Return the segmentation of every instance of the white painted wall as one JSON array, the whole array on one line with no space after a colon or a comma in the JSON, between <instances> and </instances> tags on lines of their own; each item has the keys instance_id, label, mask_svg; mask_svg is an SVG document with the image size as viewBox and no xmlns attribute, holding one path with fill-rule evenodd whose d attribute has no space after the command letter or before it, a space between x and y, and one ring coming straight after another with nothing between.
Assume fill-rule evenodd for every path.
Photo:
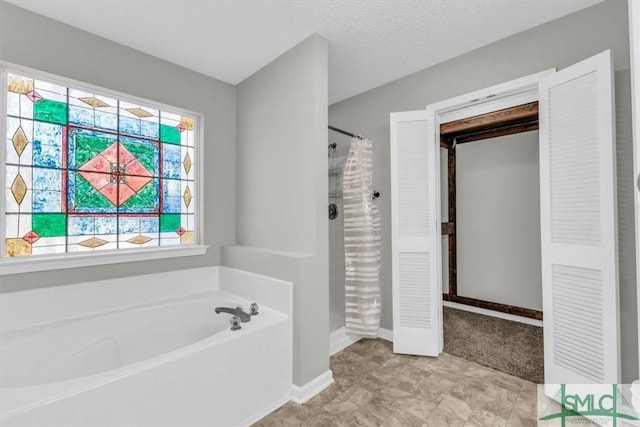
<instances>
[{"instance_id":1,"label":"white painted wall","mask_svg":"<svg viewBox=\"0 0 640 427\"><path fill-rule=\"evenodd\" d=\"M329 289L327 188L327 40L314 34L241 83L237 88L237 223L236 228L237 246L223 249L222 264L294 282L294 385L302 386L329 370Z\"/></svg>"},{"instance_id":2,"label":"white painted wall","mask_svg":"<svg viewBox=\"0 0 640 427\"><path fill-rule=\"evenodd\" d=\"M538 310L542 310L541 258L540 245L539 151L538 132L534 131L457 145L456 159L457 191L457 261L458 295Z\"/></svg>"}]
</instances>

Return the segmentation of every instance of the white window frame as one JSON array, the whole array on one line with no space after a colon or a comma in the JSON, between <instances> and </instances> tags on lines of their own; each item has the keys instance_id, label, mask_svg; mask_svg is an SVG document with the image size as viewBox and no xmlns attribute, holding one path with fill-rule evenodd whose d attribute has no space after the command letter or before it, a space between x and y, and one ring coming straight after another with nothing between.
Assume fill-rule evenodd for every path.
<instances>
[{"instance_id":1,"label":"white window frame","mask_svg":"<svg viewBox=\"0 0 640 427\"><path fill-rule=\"evenodd\" d=\"M7 74L11 72L51 81L68 86L103 94L127 102L138 103L163 110L194 117L196 121L194 152L195 156L194 202L195 242L189 245L123 249L33 256L5 257L5 226L6 216L4 198L0 206L0 276L39 271L73 268L120 263L202 255L206 253L208 246L203 244L203 188L204 177L202 163L204 118L202 114L108 89L0 60L0 133L3 141L0 151L0 175L4 190L7 186L6 179L6 128Z\"/></svg>"}]
</instances>

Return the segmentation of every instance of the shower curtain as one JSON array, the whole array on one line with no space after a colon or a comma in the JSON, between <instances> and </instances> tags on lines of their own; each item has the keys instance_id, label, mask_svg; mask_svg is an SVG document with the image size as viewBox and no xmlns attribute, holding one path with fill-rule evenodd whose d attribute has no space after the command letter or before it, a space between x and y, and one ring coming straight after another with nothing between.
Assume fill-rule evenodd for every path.
<instances>
[{"instance_id":1,"label":"shower curtain","mask_svg":"<svg viewBox=\"0 0 640 427\"><path fill-rule=\"evenodd\" d=\"M380 293L379 280L381 252L380 233L380 218L378 209L372 197L373 192L372 177L372 144L369 139L353 138L350 143L349 151L343 173L344 244L345 250L345 287L346 333L371 338L377 337L380 319Z\"/></svg>"}]
</instances>

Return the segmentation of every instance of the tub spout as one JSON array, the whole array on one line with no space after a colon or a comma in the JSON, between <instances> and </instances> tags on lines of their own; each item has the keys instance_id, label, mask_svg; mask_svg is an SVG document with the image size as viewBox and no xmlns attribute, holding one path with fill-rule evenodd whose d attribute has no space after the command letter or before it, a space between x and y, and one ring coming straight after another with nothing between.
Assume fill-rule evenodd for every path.
<instances>
[{"instance_id":1,"label":"tub spout","mask_svg":"<svg viewBox=\"0 0 640 427\"><path fill-rule=\"evenodd\" d=\"M227 313L236 316L238 316L243 323L251 321L251 315L243 311L242 307L239 306L235 308L227 307L215 307L215 313L218 314L223 313Z\"/></svg>"}]
</instances>

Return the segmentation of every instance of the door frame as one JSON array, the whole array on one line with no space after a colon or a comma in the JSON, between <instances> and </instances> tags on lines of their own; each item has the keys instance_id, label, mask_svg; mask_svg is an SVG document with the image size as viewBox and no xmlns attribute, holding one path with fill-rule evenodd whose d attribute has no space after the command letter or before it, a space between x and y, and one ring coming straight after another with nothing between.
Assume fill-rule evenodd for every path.
<instances>
[{"instance_id":1,"label":"door frame","mask_svg":"<svg viewBox=\"0 0 640 427\"><path fill-rule=\"evenodd\" d=\"M640 0L629 0L629 26L630 48L631 83L632 91L632 113L634 164L634 185L636 240L636 269L637 277L636 282L637 288L638 310L638 349L640 354L640 252L640 155L640 23ZM638 357L638 365L640 371L640 357Z\"/></svg>"},{"instance_id":2,"label":"door frame","mask_svg":"<svg viewBox=\"0 0 640 427\"><path fill-rule=\"evenodd\" d=\"M433 129L429 131L435 133L435 141L440 141L440 125L446 123L493 112L538 101L539 97L539 83L546 78L556 73L557 69L553 68L510 81L444 100L427 106L428 113L432 115ZM519 318L501 312L495 312L494 316L512 319ZM542 326L542 320L526 319L525 323ZM468 306L444 301L441 305L450 305L463 309ZM442 197L438 197L438 208L440 213L442 207ZM477 311L476 307L469 306L469 311ZM442 271L439 275L442 281ZM441 191L437 191L439 196ZM437 177L440 178L440 172Z\"/></svg>"}]
</instances>

